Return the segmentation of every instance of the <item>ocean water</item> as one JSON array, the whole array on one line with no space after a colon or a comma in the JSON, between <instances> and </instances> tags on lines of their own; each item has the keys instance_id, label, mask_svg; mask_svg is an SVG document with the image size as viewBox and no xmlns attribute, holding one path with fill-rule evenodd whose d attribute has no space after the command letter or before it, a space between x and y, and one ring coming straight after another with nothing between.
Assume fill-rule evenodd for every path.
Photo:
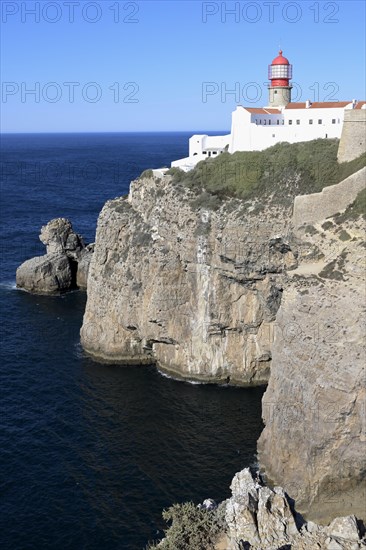
<instances>
[{"instance_id":1,"label":"ocean water","mask_svg":"<svg viewBox=\"0 0 366 550\"><path fill-rule=\"evenodd\" d=\"M98 214L105 201L128 192L129 182L147 168L169 165L170 161L186 155L189 133L164 134L66 134L3 135L1 141L1 267L0 286L1 338L0 383L0 545L5 550L52 549L143 549L146 543L162 534L161 510L174 502L192 500L197 503L208 497L220 500L230 496L229 486L234 473L255 461L256 441L262 429L260 415L263 390L197 385L174 381L163 376L153 367L122 367L97 364L84 355L78 341L86 297L83 291L52 297L34 296L15 288L15 269L23 260L46 251L38 239L40 227L54 217L68 217L89 243L93 241Z\"/></svg>"}]
</instances>

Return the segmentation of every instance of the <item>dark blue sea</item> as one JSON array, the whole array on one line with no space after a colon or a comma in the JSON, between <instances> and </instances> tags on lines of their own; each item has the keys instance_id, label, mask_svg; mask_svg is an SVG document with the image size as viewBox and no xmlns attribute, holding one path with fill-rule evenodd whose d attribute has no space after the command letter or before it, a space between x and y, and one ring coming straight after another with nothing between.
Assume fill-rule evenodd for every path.
<instances>
[{"instance_id":1,"label":"dark blue sea","mask_svg":"<svg viewBox=\"0 0 366 550\"><path fill-rule=\"evenodd\" d=\"M245 389L187 384L163 377L154 367L124 367L100 365L84 355L79 343L79 335L86 298L82 291L50 298L32 295L15 289L15 270L26 259L46 252L38 237L41 227L54 217L67 217L88 242L93 242L98 214L106 200L128 193L129 182L147 168L166 166L173 160L187 155L189 133L154 134L16 134L2 135L1 190L1 256L0 299L1 308L0 415L0 545L3 550L84 549L92 550L143 549L148 541L162 535L161 510L174 502L192 500L197 503L208 497L220 500L229 496L229 486L234 473L255 461L256 441L261 431L261 389Z\"/></svg>"}]
</instances>

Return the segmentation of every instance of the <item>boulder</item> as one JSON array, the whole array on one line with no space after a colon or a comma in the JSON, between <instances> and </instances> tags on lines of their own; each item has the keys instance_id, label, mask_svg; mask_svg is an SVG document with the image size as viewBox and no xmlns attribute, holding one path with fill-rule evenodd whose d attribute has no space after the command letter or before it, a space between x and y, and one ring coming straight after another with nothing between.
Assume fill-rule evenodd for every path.
<instances>
[{"instance_id":1,"label":"boulder","mask_svg":"<svg viewBox=\"0 0 366 550\"><path fill-rule=\"evenodd\" d=\"M45 294L63 292L77 288L86 289L90 262L94 249L94 245L85 245L83 238L73 230L71 222L65 218L58 218L52 220L46 225L41 228L40 240L46 247L46 255L25 261L16 271L16 283L18 287L31 292Z\"/></svg>"},{"instance_id":2,"label":"boulder","mask_svg":"<svg viewBox=\"0 0 366 550\"><path fill-rule=\"evenodd\" d=\"M350 541L359 541L360 535L358 527L356 517L353 515L345 517L339 517L334 519L330 524L327 529L329 536Z\"/></svg>"},{"instance_id":3,"label":"boulder","mask_svg":"<svg viewBox=\"0 0 366 550\"><path fill-rule=\"evenodd\" d=\"M45 294L60 292L68 290L72 287L73 280L70 262L67 256L63 254L55 253L45 255L40 257L36 257L26 261L17 269L16 276L16 282L18 287L31 292Z\"/></svg>"}]
</instances>

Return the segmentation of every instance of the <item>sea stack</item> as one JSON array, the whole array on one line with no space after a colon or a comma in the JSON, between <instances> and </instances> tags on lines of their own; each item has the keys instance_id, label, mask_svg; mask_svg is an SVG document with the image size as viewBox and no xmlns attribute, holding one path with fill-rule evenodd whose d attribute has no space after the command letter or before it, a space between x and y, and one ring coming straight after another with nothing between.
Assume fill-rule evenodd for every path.
<instances>
[{"instance_id":1,"label":"sea stack","mask_svg":"<svg viewBox=\"0 0 366 550\"><path fill-rule=\"evenodd\" d=\"M71 222L65 218L55 218L41 228L40 240L46 247L46 254L26 261L18 267L16 274L16 283L18 287L33 293L44 294L60 293L78 288L85 289L87 285L87 279L91 257L95 245L85 245L84 240L80 235L74 232Z\"/></svg>"}]
</instances>

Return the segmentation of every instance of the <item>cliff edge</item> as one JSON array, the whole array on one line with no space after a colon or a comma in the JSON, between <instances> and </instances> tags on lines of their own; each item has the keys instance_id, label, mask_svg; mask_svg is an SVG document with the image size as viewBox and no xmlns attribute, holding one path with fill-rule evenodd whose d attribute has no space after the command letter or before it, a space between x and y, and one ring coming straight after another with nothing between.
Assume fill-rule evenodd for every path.
<instances>
[{"instance_id":1,"label":"cliff edge","mask_svg":"<svg viewBox=\"0 0 366 550\"><path fill-rule=\"evenodd\" d=\"M276 317L272 350L273 357L270 380L262 403L262 411L265 427L258 444L260 462L270 479L280 484L296 501L298 510L320 521L329 521L334 515L353 514L366 520L366 457L365 406L366 400L365 363L365 268L366 226L364 217L360 213L365 207L365 168L347 180L349 193L363 187L353 204L346 209L347 201L343 203L343 213L336 213L344 193L344 183L327 188L328 204L323 213L329 214L329 208L333 205L333 214L325 219L318 208L313 208L313 223L299 226L302 208L306 220L309 205L323 201L324 193L302 197L297 202L293 235L299 246L299 266L289 273L280 307Z\"/></svg>"},{"instance_id":2,"label":"cliff edge","mask_svg":"<svg viewBox=\"0 0 366 550\"><path fill-rule=\"evenodd\" d=\"M286 217L282 208L273 208L259 215L244 209L241 202L235 199L225 201L218 209L207 206L207 197L173 183L170 175L162 179L144 178L132 182L129 197L109 201L102 210L98 222L96 244L88 281L88 298L81 335L81 342L86 351L98 359L134 364L155 363L162 370L176 377L209 382L229 382L244 385L264 384L268 381L271 356L268 339L282 296L282 276L285 266L297 265L291 250L282 237L286 227Z\"/></svg>"}]
</instances>

